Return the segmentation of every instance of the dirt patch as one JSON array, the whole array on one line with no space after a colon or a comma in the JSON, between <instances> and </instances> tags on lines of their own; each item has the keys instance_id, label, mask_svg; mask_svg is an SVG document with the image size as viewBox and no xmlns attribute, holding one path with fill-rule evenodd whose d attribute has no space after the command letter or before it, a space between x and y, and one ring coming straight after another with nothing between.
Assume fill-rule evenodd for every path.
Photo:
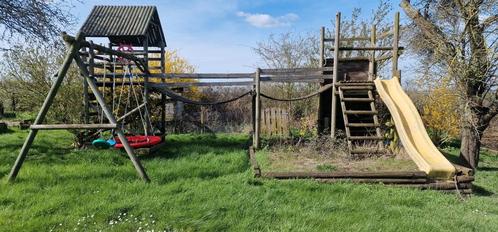
<instances>
[{"instance_id":1,"label":"dirt patch","mask_svg":"<svg viewBox=\"0 0 498 232\"><path fill-rule=\"evenodd\" d=\"M490 125L484 133L482 140L482 145L487 148L489 148L493 150L498 150L498 117L495 117L492 121Z\"/></svg>"},{"instance_id":2,"label":"dirt patch","mask_svg":"<svg viewBox=\"0 0 498 232\"><path fill-rule=\"evenodd\" d=\"M396 154L378 155L373 155L354 159L345 153L336 151L324 156L323 153L313 152L308 148L301 148L287 149L277 148L266 150L258 151L256 155L263 171L286 172L284 171L305 172L332 172L337 171L360 172L391 171L415 171L419 169L406 153L402 151Z\"/></svg>"}]
</instances>

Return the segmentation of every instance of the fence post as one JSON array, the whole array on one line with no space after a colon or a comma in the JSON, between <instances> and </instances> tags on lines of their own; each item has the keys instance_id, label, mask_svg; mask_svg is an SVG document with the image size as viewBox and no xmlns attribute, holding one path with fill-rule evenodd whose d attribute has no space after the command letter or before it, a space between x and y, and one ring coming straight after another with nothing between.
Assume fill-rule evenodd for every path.
<instances>
[{"instance_id":1,"label":"fence post","mask_svg":"<svg viewBox=\"0 0 498 232\"><path fill-rule=\"evenodd\" d=\"M261 118L261 109L260 88L260 74L261 70L258 68L256 71L254 79L255 85L255 125L253 137L253 145L255 149L259 149L260 143L260 132L261 126L260 128Z\"/></svg>"}]
</instances>

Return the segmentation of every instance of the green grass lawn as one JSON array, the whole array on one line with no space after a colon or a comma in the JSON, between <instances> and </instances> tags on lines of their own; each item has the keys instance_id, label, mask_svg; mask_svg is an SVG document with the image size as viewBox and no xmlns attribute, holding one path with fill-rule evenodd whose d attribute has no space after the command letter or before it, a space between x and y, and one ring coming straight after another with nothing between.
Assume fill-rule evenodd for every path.
<instances>
[{"instance_id":1,"label":"green grass lawn","mask_svg":"<svg viewBox=\"0 0 498 232\"><path fill-rule=\"evenodd\" d=\"M220 135L216 138L196 135L175 135L168 137L168 146L155 156L141 158L153 182L146 184L140 181L125 154L114 150L85 150L75 151L70 148L71 138L68 132L41 132L15 184L5 184L7 175L27 132L14 131L0 136L0 174L2 181L0 188L0 231L145 231L150 230L165 231L498 231L498 155L486 153L482 154L482 166L476 176L477 194L465 201L460 201L455 195L378 185L366 185L345 183L335 184L321 184L310 180L282 181L254 179L249 167L245 149L249 138L244 135ZM456 153L455 149L448 152Z\"/></svg>"}]
</instances>

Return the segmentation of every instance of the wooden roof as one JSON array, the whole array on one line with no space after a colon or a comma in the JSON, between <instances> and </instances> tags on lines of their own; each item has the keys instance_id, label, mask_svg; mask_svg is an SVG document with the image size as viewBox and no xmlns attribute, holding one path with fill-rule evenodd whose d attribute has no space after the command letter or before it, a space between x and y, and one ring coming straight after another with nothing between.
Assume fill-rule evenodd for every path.
<instances>
[{"instance_id":1,"label":"wooden roof","mask_svg":"<svg viewBox=\"0 0 498 232\"><path fill-rule=\"evenodd\" d=\"M122 43L127 43L136 46L142 46L147 37L149 46L161 47L166 46L166 42L156 7L154 6L94 6L90 14L83 25L80 30L86 37L108 37L111 42L115 44Z\"/></svg>"}]
</instances>

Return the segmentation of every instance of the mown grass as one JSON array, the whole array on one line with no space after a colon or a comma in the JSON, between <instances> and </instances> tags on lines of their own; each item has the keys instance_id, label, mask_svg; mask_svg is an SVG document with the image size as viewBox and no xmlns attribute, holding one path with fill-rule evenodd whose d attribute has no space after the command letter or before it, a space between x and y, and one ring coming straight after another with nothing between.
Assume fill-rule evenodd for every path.
<instances>
[{"instance_id":1,"label":"mown grass","mask_svg":"<svg viewBox=\"0 0 498 232\"><path fill-rule=\"evenodd\" d=\"M216 137L193 135L173 135L168 138L168 145L156 156L141 158L152 180L148 185L138 179L131 164L122 152L111 150L86 150L74 151L69 148L71 143L70 134L66 132L41 132L15 184L4 184L7 175L27 132L14 131L0 136L0 174L3 178L0 187L0 231L144 231L148 230L185 231L498 231L498 156L494 154L482 154L482 168L478 171L476 184L478 188L476 195L465 201L461 201L454 195L431 191L423 191L378 185L365 185L345 183L335 184L321 184L310 180L282 181L254 179L249 167L245 148L249 142L246 135L220 135Z\"/></svg>"}]
</instances>

